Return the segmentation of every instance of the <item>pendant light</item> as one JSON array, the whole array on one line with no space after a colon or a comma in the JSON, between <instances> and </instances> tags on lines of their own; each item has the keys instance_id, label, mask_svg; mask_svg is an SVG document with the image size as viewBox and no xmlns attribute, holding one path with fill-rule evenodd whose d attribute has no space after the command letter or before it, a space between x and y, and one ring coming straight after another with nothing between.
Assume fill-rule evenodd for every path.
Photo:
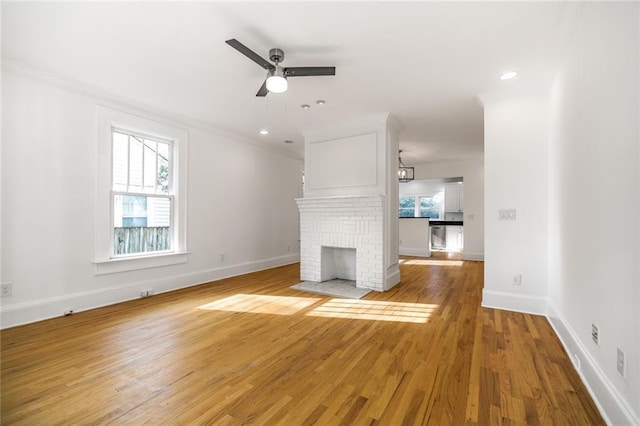
<instances>
[{"instance_id":1,"label":"pendant light","mask_svg":"<svg viewBox=\"0 0 640 426\"><path fill-rule=\"evenodd\" d=\"M401 156L402 150L399 150L399 157L398 159L399 163L398 174L398 178L400 182L408 182L414 180L414 167L406 167L403 163L401 159Z\"/></svg>"}]
</instances>

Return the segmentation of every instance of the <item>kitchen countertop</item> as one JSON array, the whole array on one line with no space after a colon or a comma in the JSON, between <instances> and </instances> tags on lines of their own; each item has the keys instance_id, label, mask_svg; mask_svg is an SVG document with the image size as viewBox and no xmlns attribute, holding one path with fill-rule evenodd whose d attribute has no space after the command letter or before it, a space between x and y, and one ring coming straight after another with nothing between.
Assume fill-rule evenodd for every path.
<instances>
[{"instance_id":1,"label":"kitchen countertop","mask_svg":"<svg viewBox=\"0 0 640 426\"><path fill-rule=\"evenodd\" d=\"M428 225L447 226L445 225L454 226L463 226L463 221L439 220L430 220ZM399 219L427 219L429 218L415 217L400 217Z\"/></svg>"}]
</instances>

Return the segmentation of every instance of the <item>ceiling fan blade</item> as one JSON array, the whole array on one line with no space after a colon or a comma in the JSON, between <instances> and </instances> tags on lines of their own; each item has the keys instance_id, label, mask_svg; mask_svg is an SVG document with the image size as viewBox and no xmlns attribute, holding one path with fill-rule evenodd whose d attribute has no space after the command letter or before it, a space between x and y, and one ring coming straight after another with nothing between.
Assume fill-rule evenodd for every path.
<instances>
[{"instance_id":1,"label":"ceiling fan blade","mask_svg":"<svg viewBox=\"0 0 640 426\"><path fill-rule=\"evenodd\" d=\"M231 39L224 42L232 47L247 57L252 60L265 69L275 69L274 65L244 45L236 39Z\"/></svg>"},{"instance_id":2,"label":"ceiling fan blade","mask_svg":"<svg viewBox=\"0 0 640 426\"><path fill-rule=\"evenodd\" d=\"M266 79L256 94L256 97L263 97L267 95L268 94L268 90L266 86Z\"/></svg>"},{"instance_id":3,"label":"ceiling fan blade","mask_svg":"<svg viewBox=\"0 0 640 426\"><path fill-rule=\"evenodd\" d=\"M286 77L312 76L331 76L335 75L335 67L289 67L284 69L284 73Z\"/></svg>"}]
</instances>

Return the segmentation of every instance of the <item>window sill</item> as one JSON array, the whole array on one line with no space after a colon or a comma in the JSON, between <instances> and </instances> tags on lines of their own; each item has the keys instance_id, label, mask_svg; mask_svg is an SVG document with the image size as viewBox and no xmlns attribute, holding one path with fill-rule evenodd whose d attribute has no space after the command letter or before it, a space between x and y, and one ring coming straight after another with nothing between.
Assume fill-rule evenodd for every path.
<instances>
[{"instance_id":1,"label":"window sill","mask_svg":"<svg viewBox=\"0 0 640 426\"><path fill-rule=\"evenodd\" d=\"M95 275L101 275L138 270L186 263L189 252L179 252L175 253L167 253L134 257L120 258L96 261L92 262L95 264Z\"/></svg>"}]
</instances>

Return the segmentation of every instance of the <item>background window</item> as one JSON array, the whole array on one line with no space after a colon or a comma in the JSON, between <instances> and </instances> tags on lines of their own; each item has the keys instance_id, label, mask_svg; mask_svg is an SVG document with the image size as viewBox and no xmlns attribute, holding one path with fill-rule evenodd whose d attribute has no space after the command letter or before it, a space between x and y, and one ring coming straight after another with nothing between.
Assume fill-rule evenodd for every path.
<instances>
[{"instance_id":1,"label":"background window","mask_svg":"<svg viewBox=\"0 0 640 426\"><path fill-rule=\"evenodd\" d=\"M399 217L415 217L415 212L416 200L414 196L407 197L400 197L399 202Z\"/></svg>"},{"instance_id":2,"label":"background window","mask_svg":"<svg viewBox=\"0 0 640 426\"><path fill-rule=\"evenodd\" d=\"M399 199L399 217L418 217L429 218L437 220L441 219L443 215L443 193L441 192L428 196L421 195L401 196Z\"/></svg>"}]
</instances>

